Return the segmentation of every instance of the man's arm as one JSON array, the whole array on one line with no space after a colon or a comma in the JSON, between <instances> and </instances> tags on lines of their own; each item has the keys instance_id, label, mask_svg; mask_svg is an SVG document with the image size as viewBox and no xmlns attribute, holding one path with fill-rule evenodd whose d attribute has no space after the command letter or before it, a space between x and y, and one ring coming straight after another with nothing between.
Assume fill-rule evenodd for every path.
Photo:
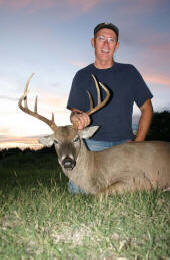
<instances>
[{"instance_id":1,"label":"man's arm","mask_svg":"<svg viewBox=\"0 0 170 260\"><path fill-rule=\"evenodd\" d=\"M133 141L140 141L138 142L144 141L149 129L151 122L153 113L153 109L152 104L150 99L147 99L144 104L140 107L141 113L141 117L140 117L138 129L135 140Z\"/></svg>"}]
</instances>

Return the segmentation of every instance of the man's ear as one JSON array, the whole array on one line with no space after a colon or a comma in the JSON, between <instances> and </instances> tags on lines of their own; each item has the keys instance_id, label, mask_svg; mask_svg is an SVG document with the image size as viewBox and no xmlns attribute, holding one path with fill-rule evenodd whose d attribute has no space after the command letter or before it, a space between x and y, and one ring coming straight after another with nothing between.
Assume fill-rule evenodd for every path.
<instances>
[{"instance_id":1,"label":"man's ear","mask_svg":"<svg viewBox=\"0 0 170 260\"><path fill-rule=\"evenodd\" d=\"M94 43L94 38L91 39L91 44L94 49L95 41Z\"/></svg>"},{"instance_id":2,"label":"man's ear","mask_svg":"<svg viewBox=\"0 0 170 260\"><path fill-rule=\"evenodd\" d=\"M90 126L92 127L87 127L82 130L79 131L79 136L84 139L87 139L93 136L96 131L98 130L99 126Z\"/></svg>"},{"instance_id":3,"label":"man's ear","mask_svg":"<svg viewBox=\"0 0 170 260\"><path fill-rule=\"evenodd\" d=\"M51 147L53 145L54 141L54 136L53 135L50 135L46 136L40 137L39 142L40 143L47 147Z\"/></svg>"},{"instance_id":4,"label":"man's ear","mask_svg":"<svg viewBox=\"0 0 170 260\"><path fill-rule=\"evenodd\" d=\"M120 45L120 44L121 43L117 42L115 47L115 51L117 51Z\"/></svg>"}]
</instances>

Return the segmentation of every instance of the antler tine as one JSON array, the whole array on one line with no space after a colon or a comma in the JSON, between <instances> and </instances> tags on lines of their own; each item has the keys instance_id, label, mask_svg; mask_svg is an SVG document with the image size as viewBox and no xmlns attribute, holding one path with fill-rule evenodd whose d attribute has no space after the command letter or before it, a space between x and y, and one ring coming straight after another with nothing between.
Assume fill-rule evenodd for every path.
<instances>
[{"instance_id":1,"label":"antler tine","mask_svg":"<svg viewBox=\"0 0 170 260\"><path fill-rule=\"evenodd\" d=\"M54 121L54 116L52 113L52 120L50 120L41 115L37 113L37 96L35 100L34 111L32 111L28 108L27 101L28 88L30 81L34 74L34 72L28 79L26 83L26 86L24 90L24 93L20 98L18 102L18 105L21 110L26 113L44 122L48 125L49 125L52 130L54 131L58 128L57 127ZM23 107L22 103L24 99L24 105Z\"/></svg>"},{"instance_id":2,"label":"antler tine","mask_svg":"<svg viewBox=\"0 0 170 260\"><path fill-rule=\"evenodd\" d=\"M34 112L37 113L37 103L38 97L36 96L34 109Z\"/></svg>"},{"instance_id":3,"label":"antler tine","mask_svg":"<svg viewBox=\"0 0 170 260\"><path fill-rule=\"evenodd\" d=\"M27 101L28 88L30 81L34 74L33 72L28 79L26 83L25 90L24 88L24 93L20 98L18 102L18 105L21 110L23 110L25 108L28 108ZM24 108L22 107L22 102L24 99Z\"/></svg>"},{"instance_id":4,"label":"antler tine","mask_svg":"<svg viewBox=\"0 0 170 260\"><path fill-rule=\"evenodd\" d=\"M90 110L94 109L93 108L93 101L91 93L88 91L87 91L89 98L90 106Z\"/></svg>"},{"instance_id":5,"label":"antler tine","mask_svg":"<svg viewBox=\"0 0 170 260\"><path fill-rule=\"evenodd\" d=\"M97 81L94 75L92 74L93 79L94 79L97 92L97 103L98 105L101 101L101 96L99 86Z\"/></svg>"},{"instance_id":6,"label":"antler tine","mask_svg":"<svg viewBox=\"0 0 170 260\"><path fill-rule=\"evenodd\" d=\"M54 122L54 113L52 111L52 122Z\"/></svg>"},{"instance_id":7,"label":"antler tine","mask_svg":"<svg viewBox=\"0 0 170 260\"><path fill-rule=\"evenodd\" d=\"M31 78L33 77L34 73L32 73L28 79L26 83L26 85L24 91L23 100L24 98L24 106L27 108L28 107L27 102L27 95L29 91L28 92L28 88Z\"/></svg>"},{"instance_id":8,"label":"antler tine","mask_svg":"<svg viewBox=\"0 0 170 260\"><path fill-rule=\"evenodd\" d=\"M107 101L109 100L110 94L110 93L106 86L104 86L104 84L100 82L99 83L100 85L104 90L106 94L105 98L102 102L101 100L100 89L97 81L94 75L92 73L92 76L95 82L97 93L97 101L98 99L97 106L95 107L93 107L93 104L91 95L88 91L90 103L90 110L87 112L85 112L89 115L90 115L96 112L106 105Z\"/></svg>"}]
</instances>

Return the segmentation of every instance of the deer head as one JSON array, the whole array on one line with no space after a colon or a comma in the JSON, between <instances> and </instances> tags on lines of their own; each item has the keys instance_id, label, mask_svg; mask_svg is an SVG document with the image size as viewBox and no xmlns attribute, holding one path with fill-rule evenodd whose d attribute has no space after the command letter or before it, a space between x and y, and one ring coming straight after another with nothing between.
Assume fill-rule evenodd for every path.
<instances>
[{"instance_id":1,"label":"deer head","mask_svg":"<svg viewBox=\"0 0 170 260\"><path fill-rule=\"evenodd\" d=\"M30 81L34 74L31 74L26 83L24 94L20 98L18 102L19 108L24 112L40 120L47 124L53 130L53 134L47 136L41 137L39 141L44 145L48 147L52 146L54 144L58 157L59 162L62 168L65 169L71 170L74 168L82 143L82 139L87 139L91 137L97 130L100 126L95 126L87 127L82 130L78 130L77 125L59 126L55 125L54 116L53 112L51 120L50 120L41 115L37 111L37 96L35 102L34 111L31 111L28 107L27 100L28 88ZM107 101L109 100L110 94L107 88L100 82L98 83L94 75L92 75L96 87L98 103L96 107L94 107L92 97L90 92L88 91L89 98L90 104L90 109L86 112L89 116L94 113L106 105ZM101 102L100 90L99 85L105 90L106 94L105 99ZM25 103L22 105L23 101Z\"/></svg>"}]
</instances>

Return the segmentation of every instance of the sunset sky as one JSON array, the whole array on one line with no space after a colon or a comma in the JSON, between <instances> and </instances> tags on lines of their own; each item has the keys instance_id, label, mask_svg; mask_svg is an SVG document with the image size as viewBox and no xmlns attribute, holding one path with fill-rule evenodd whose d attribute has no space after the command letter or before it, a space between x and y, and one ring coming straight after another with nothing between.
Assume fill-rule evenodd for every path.
<instances>
[{"instance_id":1,"label":"sunset sky","mask_svg":"<svg viewBox=\"0 0 170 260\"><path fill-rule=\"evenodd\" d=\"M29 99L30 108L33 108L34 98L37 94L39 98L38 106L39 112L50 119L52 110L55 114L55 120L58 125L69 124L69 112L65 108L72 80L77 70L93 62L94 60L94 51L90 44L90 40L93 35L93 29L98 23L105 22L111 22L117 25L120 30L120 47L115 56L115 61L134 64L142 75L154 95L153 101L154 111L170 110L170 0L164 0L55 0L0 0L0 108L0 148L9 147L15 144L20 146L29 144L33 145L36 144L37 136L51 133L49 127L42 122L20 111L17 104L19 98L22 94L27 79L33 71L35 74L31 81ZM135 106L134 114L140 113Z\"/></svg>"}]
</instances>

